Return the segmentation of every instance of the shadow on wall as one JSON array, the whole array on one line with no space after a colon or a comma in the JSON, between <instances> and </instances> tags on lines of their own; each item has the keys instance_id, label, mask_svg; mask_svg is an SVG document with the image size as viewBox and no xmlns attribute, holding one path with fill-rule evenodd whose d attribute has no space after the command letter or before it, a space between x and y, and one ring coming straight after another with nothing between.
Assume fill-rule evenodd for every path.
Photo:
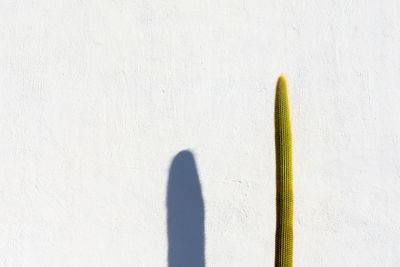
<instances>
[{"instance_id":1,"label":"shadow on wall","mask_svg":"<svg viewBox=\"0 0 400 267\"><path fill-rule=\"evenodd\" d=\"M172 161L169 172L167 195L167 205L168 255L168 267L205 267L205 261L204 214L204 206L202 193L197 170L193 154L189 151L185 150L177 154Z\"/></svg>"}]
</instances>

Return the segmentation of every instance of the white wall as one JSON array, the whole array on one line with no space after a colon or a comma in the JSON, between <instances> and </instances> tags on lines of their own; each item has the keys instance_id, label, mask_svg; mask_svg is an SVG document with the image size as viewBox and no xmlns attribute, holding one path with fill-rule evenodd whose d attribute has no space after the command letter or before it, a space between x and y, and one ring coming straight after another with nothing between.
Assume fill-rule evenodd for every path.
<instances>
[{"instance_id":1,"label":"white wall","mask_svg":"<svg viewBox=\"0 0 400 267\"><path fill-rule=\"evenodd\" d=\"M398 0L370 1L270 0L172 0L168 1L106 0L87 1L69 0L34 1L1 0L0 8L0 266L84 266L168 266L167 199L168 172L173 158L182 150L189 149L193 152L201 186L205 212L205 250L206 266L273 266L275 221L275 169L273 111L275 81L282 71L289 81L294 143L295 236L294 245L294 266L400 266L400 250L400 4Z\"/></svg>"}]
</instances>

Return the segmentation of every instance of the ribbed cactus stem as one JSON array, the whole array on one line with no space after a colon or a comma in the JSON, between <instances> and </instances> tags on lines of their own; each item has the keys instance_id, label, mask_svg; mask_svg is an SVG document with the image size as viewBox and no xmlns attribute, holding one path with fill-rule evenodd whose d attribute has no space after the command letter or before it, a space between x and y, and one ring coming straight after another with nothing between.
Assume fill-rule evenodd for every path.
<instances>
[{"instance_id":1,"label":"ribbed cactus stem","mask_svg":"<svg viewBox=\"0 0 400 267\"><path fill-rule=\"evenodd\" d=\"M281 75L278 80L276 87L275 106L275 136L276 158L276 210L277 214L276 229L275 252L275 267L291 267L293 255L293 199L292 176L292 139L288 93L287 84L285 76Z\"/></svg>"}]
</instances>

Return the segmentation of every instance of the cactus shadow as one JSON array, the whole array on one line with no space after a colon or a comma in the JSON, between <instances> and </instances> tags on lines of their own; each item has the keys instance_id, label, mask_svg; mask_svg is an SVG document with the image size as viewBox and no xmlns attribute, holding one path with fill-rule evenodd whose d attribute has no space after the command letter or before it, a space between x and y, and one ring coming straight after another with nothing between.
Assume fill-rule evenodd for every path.
<instances>
[{"instance_id":1,"label":"cactus shadow","mask_svg":"<svg viewBox=\"0 0 400 267\"><path fill-rule=\"evenodd\" d=\"M205 267L205 260L204 205L201 187L194 157L191 151L185 150L178 153L174 158L170 166L169 173L167 191L167 198L166 202L167 210L168 250L168 267Z\"/></svg>"}]
</instances>

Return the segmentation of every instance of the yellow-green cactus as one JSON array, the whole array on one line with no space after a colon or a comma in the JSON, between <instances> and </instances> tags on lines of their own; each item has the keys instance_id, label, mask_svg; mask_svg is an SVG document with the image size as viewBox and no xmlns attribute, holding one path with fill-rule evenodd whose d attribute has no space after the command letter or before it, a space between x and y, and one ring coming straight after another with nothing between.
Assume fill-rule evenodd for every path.
<instances>
[{"instance_id":1,"label":"yellow-green cactus","mask_svg":"<svg viewBox=\"0 0 400 267\"><path fill-rule=\"evenodd\" d=\"M276 210L277 214L275 248L275 267L291 267L293 255L293 199L292 176L292 139L288 93L287 84L285 76L281 75L278 80L276 87L275 106L275 136L276 158Z\"/></svg>"}]
</instances>

